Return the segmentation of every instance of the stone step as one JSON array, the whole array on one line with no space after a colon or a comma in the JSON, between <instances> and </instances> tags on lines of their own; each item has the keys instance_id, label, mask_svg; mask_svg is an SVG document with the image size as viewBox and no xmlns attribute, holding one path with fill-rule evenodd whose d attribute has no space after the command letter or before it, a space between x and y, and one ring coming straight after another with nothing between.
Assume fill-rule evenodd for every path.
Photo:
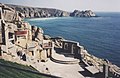
<instances>
[{"instance_id":1,"label":"stone step","mask_svg":"<svg viewBox=\"0 0 120 78\"><path fill-rule=\"evenodd\" d=\"M79 59L77 59L70 57L65 57L64 55L55 53L50 59L54 62L64 64L78 64L80 62Z\"/></svg>"}]
</instances>

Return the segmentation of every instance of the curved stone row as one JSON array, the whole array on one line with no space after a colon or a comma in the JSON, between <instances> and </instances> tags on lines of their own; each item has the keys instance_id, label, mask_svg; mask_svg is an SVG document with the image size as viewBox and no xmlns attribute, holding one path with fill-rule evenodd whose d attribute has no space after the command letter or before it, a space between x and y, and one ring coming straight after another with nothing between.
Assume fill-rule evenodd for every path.
<instances>
[{"instance_id":1,"label":"curved stone row","mask_svg":"<svg viewBox=\"0 0 120 78\"><path fill-rule=\"evenodd\" d=\"M65 56L60 54L54 53L55 54L51 56L50 59L51 60L54 62L62 64L78 64L80 61L81 60L69 57L65 57Z\"/></svg>"},{"instance_id":2,"label":"curved stone row","mask_svg":"<svg viewBox=\"0 0 120 78\"><path fill-rule=\"evenodd\" d=\"M62 64L77 64L81 61L78 60L70 61L58 60L51 57L50 60L52 60L54 62Z\"/></svg>"}]
</instances>

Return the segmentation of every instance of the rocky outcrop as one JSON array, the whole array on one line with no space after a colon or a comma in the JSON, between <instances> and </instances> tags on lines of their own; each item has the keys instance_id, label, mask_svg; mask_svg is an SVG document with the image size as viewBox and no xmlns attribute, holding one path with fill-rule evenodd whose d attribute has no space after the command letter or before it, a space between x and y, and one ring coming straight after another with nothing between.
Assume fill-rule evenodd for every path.
<instances>
[{"instance_id":1,"label":"rocky outcrop","mask_svg":"<svg viewBox=\"0 0 120 78\"><path fill-rule=\"evenodd\" d=\"M47 8L36 8L23 6L15 5L11 5L5 4L8 6L14 9L19 12L20 12L24 14L26 18L37 18L50 17L65 17L70 15L70 13L65 11L55 9Z\"/></svg>"},{"instance_id":2,"label":"rocky outcrop","mask_svg":"<svg viewBox=\"0 0 120 78\"><path fill-rule=\"evenodd\" d=\"M44 39L46 40L50 40L52 38L48 35L44 35Z\"/></svg>"},{"instance_id":3,"label":"rocky outcrop","mask_svg":"<svg viewBox=\"0 0 120 78\"><path fill-rule=\"evenodd\" d=\"M32 26L32 36L33 40L39 40L37 41L43 40L43 31L40 27L34 26Z\"/></svg>"},{"instance_id":4,"label":"rocky outcrop","mask_svg":"<svg viewBox=\"0 0 120 78\"><path fill-rule=\"evenodd\" d=\"M21 12L17 12L11 8L5 5L0 3L0 7L4 8L3 9L2 13L3 13L1 17L2 20L4 16L4 20L10 22L17 21L21 21L24 16Z\"/></svg>"},{"instance_id":5,"label":"rocky outcrop","mask_svg":"<svg viewBox=\"0 0 120 78\"><path fill-rule=\"evenodd\" d=\"M75 10L73 10L75 11L70 14L71 17L95 17L96 16L95 13L90 10L83 11Z\"/></svg>"},{"instance_id":6,"label":"rocky outcrop","mask_svg":"<svg viewBox=\"0 0 120 78\"><path fill-rule=\"evenodd\" d=\"M113 78L120 78L120 68L117 66L113 64L108 61L101 59L98 58L88 53L87 50L85 50L83 46L80 46L78 42L67 40L62 40L64 39L60 37L52 38L47 35L44 35L43 37L43 31L41 28L34 26L32 26L32 31L31 29L31 25L28 24L21 20L23 16L25 15L20 12L19 13L3 4L0 4L0 13L1 25L3 29L2 33L3 37L0 38L8 39L10 40L4 40L3 42L7 43L3 45L0 45L2 58L13 62L17 62L21 64L31 65L31 66L35 68L39 71L44 73L49 74L49 72L48 68L45 67L46 70L42 69L42 71L39 67L43 68L43 67L39 65L44 64L39 62L39 61L45 59L46 61L47 56L51 57L49 54L50 53L52 53L52 56L54 52L54 48L62 48L62 50L60 50L64 52L64 55L67 51L72 53L72 57L73 56L81 61L85 63L85 66L89 67L92 66L96 67L100 72L101 66L107 66L106 71L111 74ZM57 56L52 57L53 58L52 61L63 64L68 64L78 63L80 61L76 60L72 60L65 57L62 57L57 55ZM76 10L69 16L82 17L87 17L96 16L89 10L90 11L81 12L77 10ZM22 39L22 41L18 43L15 44L14 47L7 47L11 45L11 42L10 44L8 43L12 40L8 38L8 33L12 33L12 36L16 35L14 34L18 35L19 40ZM57 11L59 12L55 14L56 17L61 16L66 16L66 12ZM13 31L17 30L19 32L25 30L29 31L28 32L28 34L26 37L26 39L23 32L18 34L17 32L17 34ZM32 38L36 40L36 41L31 41L31 30L32 32ZM36 12L35 15L36 17L40 15L40 14ZM19 34L24 35L24 37L19 38L20 37ZM57 47L51 46L54 45L53 43L57 44ZM44 12L46 11L42 12L43 16L47 14ZM35 56L34 55L35 52L35 55L41 55L39 59L39 56ZM55 42L51 42L50 40L51 39ZM29 61L25 62L26 61L26 57ZM29 16L31 16L33 15L34 18L34 13ZM23 46L19 44L22 42ZM39 41L43 41L44 39L44 43ZM12 46L14 43L15 42L12 42ZM26 13L25 18L27 15ZM49 14L46 15L50 16ZM53 67L52 65L50 68ZM37 41L38 39L38 42L35 42ZM50 50L47 49L51 48L50 49ZM17 53L20 52L20 54ZM48 12L49 13L52 11ZM108 77L103 77L106 78ZM21 53L22 51L22 55ZM13 38L12 39L13 41ZM15 41L15 38L14 39ZM29 42L26 42L27 41ZM32 45L34 46L31 46ZM45 49L47 50L44 50ZM63 51L64 50L66 51ZM42 59L41 58L42 56ZM61 58L58 58L59 57ZM77 71L78 73L78 70Z\"/></svg>"},{"instance_id":7,"label":"rocky outcrop","mask_svg":"<svg viewBox=\"0 0 120 78\"><path fill-rule=\"evenodd\" d=\"M95 13L94 13L90 10L83 11L75 10L75 11L71 13L69 12L56 9L48 8L41 8L29 7L25 6L15 5L5 4L8 6L23 14L24 14L26 18L40 18L55 17L69 17L67 16L76 17L92 17L96 16Z\"/></svg>"}]
</instances>

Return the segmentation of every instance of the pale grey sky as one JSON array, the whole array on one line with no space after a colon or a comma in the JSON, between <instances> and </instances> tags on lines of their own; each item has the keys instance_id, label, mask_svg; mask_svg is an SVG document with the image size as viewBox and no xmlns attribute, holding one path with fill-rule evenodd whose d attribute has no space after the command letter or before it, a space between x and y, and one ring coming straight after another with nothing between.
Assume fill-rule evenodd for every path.
<instances>
[{"instance_id":1,"label":"pale grey sky","mask_svg":"<svg viewBox=\"0 0 120 78\"><path fill-rule=\"evenodd\" d=\"M110 12L108 11L115 12L120 12L120 0L0 0L1 3L5 3L14 4L20 5L31 6L38 7L47 8L45 7L50 8L55 8L68 11L73 11L75 9L81 10L85 10L89 9L95 11L106 11Z\"/></svg>"}]
</instances>

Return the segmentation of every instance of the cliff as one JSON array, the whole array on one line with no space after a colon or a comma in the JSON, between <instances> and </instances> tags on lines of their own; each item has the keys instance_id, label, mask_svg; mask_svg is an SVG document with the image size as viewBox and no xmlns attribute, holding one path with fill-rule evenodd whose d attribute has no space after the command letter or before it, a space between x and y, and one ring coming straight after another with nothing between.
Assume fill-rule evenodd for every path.
<instances>
[{"instance_id":1,"label":"cliff","mask_svg":"<svg viewBox=\"0 0 120 78\"><path fill-rule=\"evenodd\" d=\"M76 10L73 12L69 12L56 9L48 8L43 8L31 7L25 6L15 5L5 4L8 6L14 9L19 12L24 14L26 18L39 18L54 17L69 17L67 16L74 17L95 17L96 16L95 13L94 13L90 10L82 11Z\"/></svg>"},{"instance_id":2,"label":"cliff","mask_svg":"<svg viewBox=\"0 0 120 78\"><path fill-rule=\"evenodd\" d=\"M89 77L81 73L78 74L80 75L77 74L78 72L79 71L83 72L83 70L77 70L75 69L79 69L76 65L79 65L80 69L83 68L85 73L87 71L89 70L88 68L89 66L90 70L92 65L93 70L91 70L90 73L94 73L94 69L96 70L94 75L91 76L95 76L95 78L100 78L102 77L99 75L103 75L106 76L101 78L108 78L109 77L116 78L120 78L120 68L107 60L104 60L96 57L88 53L87 50L85 50L83 46L79 45L79 43L74 41L66 40L60 37L52 38L43 34L43 30L41 28L34 26L32 26L28 23L22 20L23 16L24 15L20 12L17 12L9 7L4 5L5 4L0 4L0 23L1 28L0 37L2 41L0 43L1 43L0 48L1 49L0 54L0 59L4 59L9 61L16 62L20 64L31 66L33 67L40 72L45 74L58 76L60 76L55 74L56 72L59 74L61 74L60 77L65 78L77 78L72 76L73 77L71 77L71 73L72 73L76 74L74 76L79 75L78 76L78 77L79 78L81 78L82 74L84 77ZM73 16L77 16L77 14L76 13L80 11L75 11ZM66 66L66 64L74 64L73 65L69 65L72 67ZM90 11L86 11L88 12L83 14L89 14ZM97 75L98 73L99 77L96 77L96 73ZM76 63L75 68L74 70L74 65ZM18 66L17 69L19 69L20 66ZM58 53L56 52L60 52L60 54ZM2 66L6 66L4 65L2 64ZM7 66L8 68L9 70L9 66ZM88 18L88 15L84 15L87 16ZM13 67L11 68L15 68L16 67ZM22 69L21 69L19 70L24 70ZM17 70L13 71L14 72ZM67 75L68 77L65 76Z\"/></svg>"},{"instance_id":3,"label":"cliff","mask_svg":"<svg viewBox=\"0 0 120 78\"><path fill-rule=\"evenodd\" d=\"M75 11L71 13L70 16L75 17L95 17L97 15L95 13L90 10L83 11L75 10L73 10Z\"/></svg>"},{"instance_id":4,"label":"cliff","mask_svg":"<svg viewBox=\"0 0 120 78\"><path fill-rule=\"evenodd\" d=\"M30 18L37 18L50 17L65 17L70 15L70 13L68 12L56 9L48 8L38 8L23 6L17 5L13 5L5 4L8 6L14 9L19 12L23 13L25 16L25 17Z\"/></svg>"}]
</instances>

